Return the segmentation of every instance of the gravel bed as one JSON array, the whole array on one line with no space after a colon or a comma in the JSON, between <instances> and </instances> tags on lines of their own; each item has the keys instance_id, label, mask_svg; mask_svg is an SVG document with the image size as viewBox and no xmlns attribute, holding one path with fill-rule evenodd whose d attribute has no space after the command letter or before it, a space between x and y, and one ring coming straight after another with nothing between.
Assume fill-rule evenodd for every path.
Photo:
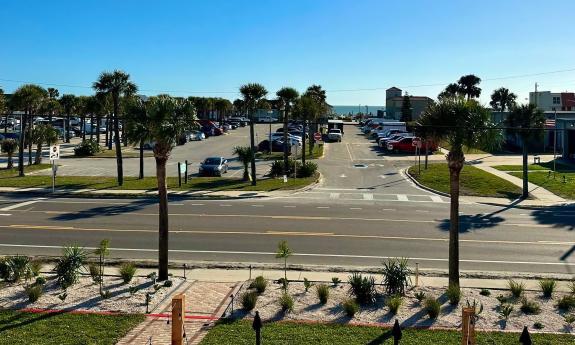
<instances>
[{"instance_id":1,"label":"gravel bed","mask_svg":"<svg viewBox=\"0 0 575 345\"><path fill-rule=\"evenodd\" d=\"M281 286L270 281L265 292L259 296L255 309L249 313L240 311L236 312L237 317L253 317L257 309L263 320L273 321L278 320L288 320L348 323L346 322L382 324L392 326L397 318L402 326L460 328L461 322L462 307L467 306L467 300L472 304L474 300L483 305L483 309L476 324L476 330L493 331L505 330L512 331L521 331L525 325L531 330L542 332L574 333L572 327L566 325L564 318L565 312L559 310L556 306L558 299L567 293L556 292L551 299L544 298L540 292L529 291L524 293L524 297L537 302L541 308L541 312L536 315L527 315L520 310L521 304L520 300L511 300L514 309L507 321L503 321L500 317L499 310L500 303L496 297L500 295L510 296L509 291L491 290L491 296L482 296L479 289L462 289L462 295L461 302L456 306L450 305L445 293L445 289L423 287L410 289L406 294L397 315L393 315L385 305L385 296L379 294L375 303L368 306L361 306L359 311L352 319L346 316L341 306L341 302L350 297L348 293L348 285L343 283L336 286L328 284L330 292L328 302L324 305L320 305L314 285L306 293L302 283L291 282L288 290L294 300L294 311L287 313L283 313L277 301L283 292ZM434 320L428 317L421 303L415 298L414 294L419 291L423 291L426 295L438 298L442 305L439 317ZM241 294L248 289L244 287L237 297L241 309ZM533 325L537 322L543 325L543 329L536 329ZM383 289L379 286L378 291Z\"/></svg>"},{"instance_id":2,"label":"gravel bed","mask_svg":"<svg viewBox=\"0 0 575 345\"><path fill-rule=\"evenodd\" d=\"M66 290L67 296L63 302L59 297L64 291L59 286L53 275L45 275L47 281L42 295L35 303L30 303L27 296L24 282L16 283L6 283L0 286L0 308L5 309L39 308L44 309L95 311L102 311L128 313L145 313L146 309L145 298L146 293L152 293L149 305L149 312L181 283L182 279L178 278L172 278L173 285L169 288L163 286L156 292L152 280L144 277L136 277L128 284L124 284L120 277L105 277L104 290L110 292L110 297L105 299L100 296L99 285L94 283L90 277L81 277L79 282ZM131 294L128 287L137 287L137 291Z\"/></svg>"}]
</instances>

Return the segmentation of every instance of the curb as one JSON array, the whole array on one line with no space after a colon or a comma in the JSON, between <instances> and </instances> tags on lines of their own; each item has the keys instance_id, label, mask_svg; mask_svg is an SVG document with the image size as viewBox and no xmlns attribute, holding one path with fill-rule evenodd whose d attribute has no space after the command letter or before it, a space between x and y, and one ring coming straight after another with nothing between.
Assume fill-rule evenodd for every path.
<instances>
[{"instance_id":1,"label":"curb","mask_svg":"<svg viewBox=\"0 0 575 345\"><path fill-rule=\"evenodd\" d=\"M403 174L408 177L414 184L420 188L428 191L438 195L450 198L450 195L447 193L441 192L428 187L418 182L409 172L409 168L405 168L407 169L401 170L405 173Z\"/></svg>"}]
</instances>

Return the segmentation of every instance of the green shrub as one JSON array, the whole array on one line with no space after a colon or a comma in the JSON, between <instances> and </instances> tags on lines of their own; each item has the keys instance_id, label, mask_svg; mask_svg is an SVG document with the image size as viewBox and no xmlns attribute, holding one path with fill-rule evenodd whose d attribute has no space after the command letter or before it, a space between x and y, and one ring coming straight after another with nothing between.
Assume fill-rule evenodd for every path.
<instances>
[{"instance_id":1,"label":"green shrub","mask_svg":"<svg viewBox=\"0 0 575 345\"><path fill-rule=\"evenodd\" d=\"M167 280L163 282L163 286L167 288L169 288L173 286L173 281L171 280Z\"/></svg>"},{"instance_id":2,"label":"green shrub","mask_svg":"<svg viewBox=\"0 0 575 345\"><path fill-rule=\"evenodd\" d=\"M512 279L511 278L508 282L508 286L510 291L513 296L513 297L518 298L522 295L525 289L525 285L521 282L517 282Z\"/></svg>"},{"instance_id":3,"label":"green shrub","mask_svg":"<svg viewBox=\"0 0 575 345\"><path fill-rule=\"evenodd\" d=\"M9 266L8 263L8 257L4 257L0 258L0 280L9 280L10 272Z\"/></svg>"},{"instance_id":4,"label":"green shrub","mask_svg":"<svg viewBox=\"0 0 575 345\"><path fill-rule=\"evenodd\" d=\"M102 290L101 289L100 294L103 299L109 299L111 296L111 292L108 290Z\"/></svg>"},{"instance_id":5,"label":"green shrub","mask_svg":"<svg viewBox=\"0 0 575 345\"><path fill-rule=\"evenodd\" d=\"M28 298L29 302L33 303L37 301L41 296L43 293L43 285L34 285L27 288L26 291Z\"/></svg>"},{"instance_id":6,"label":"green shrub","mask_svg":"<svg viewBox=\"0 0 575 345\"><path fill-rule=\"evenodd\" d=\"M499 306L499 310L500 318L506 320L507 320L514 309L513 305L509 304L502 304Z\"/></svg>"},{"instance_id":7,"label":"green shrub","mask_svg":"<svg viewBox=\"0 0 575 345\"><path fill-rule=\"evenodd\" d=\"M285 175L284 174L284 161L282 160L274 160L276 161L272 162L269 175L273 177L277 177ZM298 171L301 170L301 163L298 161L294 160L290 158L289 160L288 158L288 163L287 176L291 176L297 168Z\"/></svg>"},{"instance_id":8,"label":"green shrub","mask_svg":"<svg viewBox=\"0 0 575 345\"><path fill-rule=\"evenodd\" d=\"M308 292L309 288L313 286L314 284L311 282L306 278L305 277L303 283L305 291L306 292Z\"/></svg>"},{"instance_id":9,"label":"green shrub","mask_svg":"<svg viewBox=\"0 0 575 345\"><path fill-rule=\"evenodd\" d=\"M63 257L58 258L54 269L56 272L57 280L61 287L65 289L77 283L80 271L84 268L84 264L86 260L87 254L84 249L76 246L64 248Z\"/></svg>"},{"instance_id":10,"label":"green shrub","mask_svg":"<svg viewBox=\"0 0 575 345\"><path fill-rule=\"evenodd\" d=\"M573 314L566 314L564 317L564 321L569 325L570 325L575 322L575 315Z\"/></svg>"},{"instance_id":11,"label":"green shrub","mask_svg":"<svg viewBox=\"0 0 575 345\"><path fill-rule=\"evenodd\" d=\"M46 283L46 279L44 277L40 276L38 276L35 281L35 285L45 285Z\"/></svg>"},{"instance_id":12,"label":"green shrub","mask_svg":"<svg viewBox=\"0 0 575 345\"><path fill-rule=\"evenodd\" d=\"M2 277L7 281L14 282L18 282L22 279L29 280L33 275L30 264L31 262L29 257L17 255L4 258L1 265L3 267L0 269Z\"/></svg>"},{"instance_id":13,"label":"green shrub","mask_svg":"<svg viewBox=\"0 0 575 345\"><path fill-rule=\"evenodd\" d=\"M511 298L500 294L496 298L499 302L500 304L504 304L509 302L510 299Z\"/></svg>"},{"instance_id":14,"label":"green shrub","mask_svg":"<svg viewBox=\"0 0 575 345\"><path fill-rule=\"evenodd\" d=\"M294 303L292 296L287 293L283 293L281 297L279 299L279 303L283 312L289 312L293 311Z\"/></svg>"},{"instance_id":15,"label":"green shrub","mask_svg":"<svg viewBox=\"0 0 575 345\"><path fill-rule=\"evenodd\" d=\"M301 178L305 178L313 176L316 173L317 169L317 165L316 163L307 161L307 162L300 167L298 167L297 173L297 177Z\"/></svg>"},{"instance_id":16,"label":"green shrub","mask_svg":"<svg viewBox=\"0 0 575 345\"><path fill-rule=\"evenodd\" d=\"M265 292L265 291L267 287L267 280L262 276L257 276L250 284L249 288L251 289L251 288L255 289L257 293L261 294L261 293Z\"/></svg>"},{"instance_id":17,"label":"green shrub","mask_svg":"<svg viewBox=\"0 0 575 345\"><path fill-rule=\"evenodd\" d=\"M544 325L540 322L538 321L534 323L533 327L536 329L540 330L544 328Z\"/></svg>"},{"instance_id":18,"label":"green shrub","mask_svg":"<svg viewBox=\"0 0 575 345\"><path fill-rule=\"evenodd\" d=\"M333 285L336 286L340 284L341 283L341 279L338 277L332 277L331 280Z\"/></svg>"},{"instance_id":19,"label":"green shrub","mask_svg":"<svg viewBox=\"0 0 575 345\"><path fill-rule=\"evenodd\" d=\"M431 319L436 319L439 315L441 306L440 302L436 299L432 297L427 297L424 301L424 308L427 314Z\"/></svg>"},{"instance_id":20,"label":"green shrub","mask_svg":"<svg viewBox=\"0 0 575 345\"><path fill-rule=\"evenodd\" d=\"M353 299L349 298L350 299L346 299L342 304L342 307L345 313L348 317L353 318L355 314L359 311L359 306L357 302Z\"/></svg>"},{"instance_id":21,"label":"green shrub","mask_svg":"<svg viewBox=\"0 0 575 345\"><path fill-rule=\"evenodd\" d=\"M328 286L324 284L319 284L321 285L317 285L316 288L317 296L321 304L326 304L328 300L329 296L329 288Z\"/></svg>"},{"instance_id":22,"label":"green shrub","mask_svg":"<svg viewBox=\"0 0 575 345\"><path fill-rule=\"evenodd\" d=\"M536 302L532 300L526 299L528 298L523 298L521 301L521 305L520 310L526 314L539 314L540 312L540 305Z\"/></svg>"},{"instance_id":23,"label":"green shrub","mask_svg":"<svg viewBox=\"0 0 575 345\"><path fill-rule=\"evenodd\" d=\"M355 297L357 302L361 304L369 304L375 301L376 294L375 285L375 279L372 277L365 277L357 273L355 273L348 277L348 282L350 286L349 290L349 294Z\"/></svg>"},{"instance_id":24,"label":"green shrub","mask_svg":"<svg viewBox=\"0 0 575 345\"><path fill-rule=\"evenodd\" d=\"M74 147L74 155L77 156L82 157L89 156L93 156L97 153L100 152L100 147L98 143L94 140L86 140Z\"/></svg>"},{"instance_id":25,"label":"green shrub","mask_svg":"<svg viewBox=\"0 0 575 345\"><path fill-rule=\"evenodd\" d=\"M94 263L90 263L88 267L89 269L89 273L94 283L99 284L101 281L101 277L98 265Z\"/></svg>"},{"instance_id":26,"label":"green shrub","mask_svg":"<svg viewBox=\"0 0 575 345\"><path fill-rule=\"evenodd\" d=\"M461 290L459 286L457 285L450 285L446 291L446 294L448 298L449 302L449 304L454 305L458 305L461 299Z\"/></svg>"},{"instance_id":27,"label":"green shrub","mask_svg":"<svg viewBox=\"0 0 575 345\"><path fill-rule=\"evenodd\" d=\"M420 304L424 299L425 299L426 295L423 291L419 291L415 293L414 296Z\"/></svg>"},{"instance_id":28,"label":"green shrub","mask_svg":"<svg viewBox=\"0 0 575 345\"><path fill-rule=\"evenodd\" d=\"M397 294L404 295L406 290L410 283L410 276L412 272L407 265L408 261L406 258L391 258L384 262L382 271L383 277L383 283L385 287L387 295L395 295Z\"/></svg>"},{"instance_id":29,"label":"green shrub","mask_svg":"<svg viewBox=\"0 0 575 345\"><path fill-rule=\"evenodd\" d=\"M250 311L254 309L256 305L257 301L258 295L257 293L252 291L253 292L246 292L241 295L241 299L242 308L247 311Z\"/></svg>"},{"instance_id":30,"label":"green shrub","mask_svg":"<svg viewBox=\"0 0 575 345\"><path fill-rule=\"evenodd\" d=\"M37 277L40 275L43 264L41 261L37 260L32 260L30 263L30 269L32 276Z\"/></svg>"},{"instance_id":31,"label":"green shrub","mask_svg":"<svg viewBox=\"0 0 575 345\"><path fill-rule=\"evenodd\" d=\"M281 285L283 290L286 291L287 291L288 285L289 285L289 281L282 277L283 278L279 278L277 282Z\"/></svg>"},{"instance_id":32,"label":"green shrub","mask_svg":"<svg viewBox=\"0 0 575 345\"><path fill-rule=\"evenodd\" d=\"M399 308L403 302L403 300L401 296L400 295L396 295L391 297L386 300L386 305L389 309L392 314L397 314Z\"/></svg>"},{"instance_id":33,"label":"green shrub","mask_svg":"<svg viewBox=\"0 0 575 345\"><path fill-rule=\"evenodd\" d=\"M120 276L121 276L124 283L126 284L130 282L135 274L137 270L137 269L134 264L135 263L127 262L126 263L122 263L122 264L119 269Z\"/></svg>"},{"instance_id":34,"label":"green shrub","mask_svg":"<svg viewBox=\"0 0 575 345\"><path fill-rule=\"evenodd\" d=\"M483 288L482 290L481 288L480 295L485 296L489 296L491 295L491 291L488 289Z\"/></svg>"},{"instance_id":35,"label":"green shrub","mask_svg":"<svg viewBox=\"0 0 575 345\"><path fill-rule=\"evenodd\" d=\"M565 295L560 298L557 303L557 307L563 311L567 311L573 308L575 308L575 296L571 295Z\"/></svg>"},{"instance_id":36,"label":"green shrub","mask_svg":"<svg viewBox=\"0 0 575 345\"><path fill-rule=\"evenodd\" d=\"M474 299L473 298L473 303L470 303L469 300L466 299L466 304L468 308L472 308L474 311L476 316L480 315L483 312L484 308L483 304L480 301L478 304L478 301Z\"/></svg>"},{"instance_id":37,"label":"green shrub","mask_svg":"<svg viewBox=\"0 0 575 345\"><path fill-rule=\"evenodd\" d=\"M556 281L552 279L543 279L538 282L542 291L544 297L549 298L551 298L554 291L556 287Z\"/></svg>"}]
</instances>

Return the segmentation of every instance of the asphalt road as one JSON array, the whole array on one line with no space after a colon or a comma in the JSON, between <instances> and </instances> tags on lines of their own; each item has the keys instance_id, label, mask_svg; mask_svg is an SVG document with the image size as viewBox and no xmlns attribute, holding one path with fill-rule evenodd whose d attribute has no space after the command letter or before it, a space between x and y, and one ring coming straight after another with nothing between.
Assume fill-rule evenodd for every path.
<instances>
[{"instance_id":1,"label":"asphalt road","mask_svg":"<svg viewBox=\"0 0 575 345\"><path fill-rule=\"evenodd\" d=\"M405 179L399 171L410 163L378 154L365 139L346 129L345 142L327 144L326 157L319 162L325 180L316 189L278 198L227 201L210 201L174 200L170 202L170 259L182 261L251 262L277 262L274 253L278 241L286 239L296 255L289 259L291 263L347 266L378 265L386 257L407 257L424 269L447 269L449 204L447 199L420 190ZM61 199L16 198L0 196L0 253L59 255L62 246L72 244L93 247L103 238L111 239L112 257L156 259L157 254L157 205L153 200ZM575 207L539 208L511 208L469 203L461 205L461 266L463 270L482 271L545 272L572 273L575 269L575 260L572 255L575 250ZM354 164L366 164L358 168Z\"/></svg>"}]
</instances>

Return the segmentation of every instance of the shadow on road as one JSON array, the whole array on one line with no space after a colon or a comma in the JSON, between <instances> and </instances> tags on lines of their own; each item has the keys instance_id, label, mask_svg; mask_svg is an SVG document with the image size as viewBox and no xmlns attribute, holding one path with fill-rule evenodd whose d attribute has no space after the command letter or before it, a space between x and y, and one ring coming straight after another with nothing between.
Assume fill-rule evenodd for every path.
<instances>
[{"instance_id":1,"label":"shadow on road","mask_svg":"<svg viewBox=\"0 0 575 345\"><path fill-rule=\"evenodd\" d=\"M145 207L158 203L154 200L135 200L128 204L120 205L112 205L96 207L81 211L62 214L53 217L53 220L60 221L72 221L76 220L94 218L102 216L111 216L119 214L126 214L144 209Z\"/></svg>"},{"instance_id":2,"label":"shadow on road","mask_svg":"<svg viewBox=\"0 0 575 345\"><path fill-rule=\"evenodd\" d=\"M460 215L460 224L459 233L465 233L477 230L492 228L496 226L505 220L501 217L490 214L477 214L475 215ZM445 231L449 231L450 227L450 219L444 219L438 226L439 229Z\"/></svg>"}]
</instances>

